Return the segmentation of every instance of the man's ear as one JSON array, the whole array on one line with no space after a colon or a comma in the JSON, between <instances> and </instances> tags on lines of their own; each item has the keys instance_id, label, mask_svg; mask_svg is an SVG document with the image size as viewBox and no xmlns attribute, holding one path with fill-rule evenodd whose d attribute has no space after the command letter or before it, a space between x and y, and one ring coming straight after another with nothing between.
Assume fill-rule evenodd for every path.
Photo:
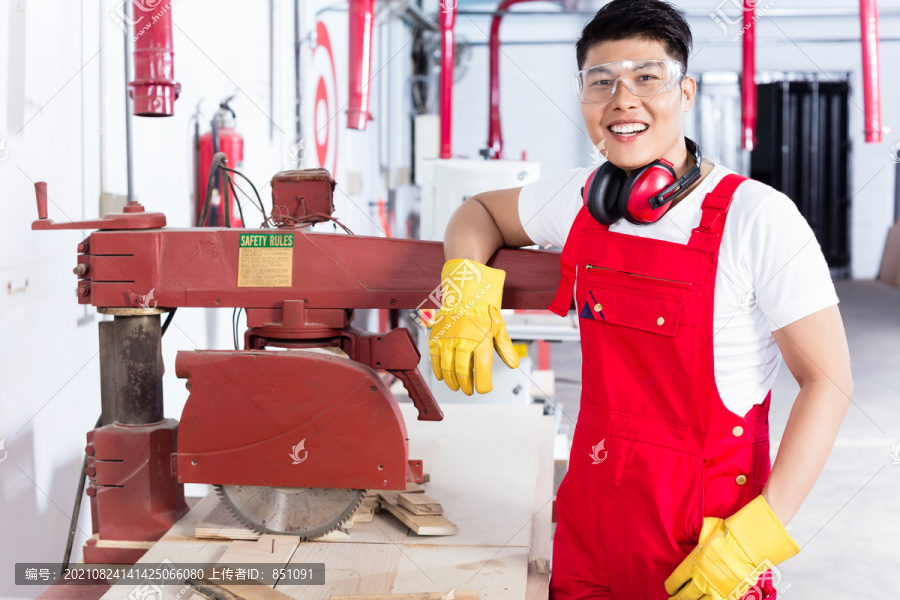
<instances>
[{"instance_id":1,"label":"man's ear","mask_svg":"<svg viewBox=\"0 0 900 600\"><path fill-rule=\"evenodd\" d=\"M685 76L681 83L683 112L688 113L693 106L695 95L696 95L697 85L696 80L691 76Z\"/></svg>"}]
</instances>

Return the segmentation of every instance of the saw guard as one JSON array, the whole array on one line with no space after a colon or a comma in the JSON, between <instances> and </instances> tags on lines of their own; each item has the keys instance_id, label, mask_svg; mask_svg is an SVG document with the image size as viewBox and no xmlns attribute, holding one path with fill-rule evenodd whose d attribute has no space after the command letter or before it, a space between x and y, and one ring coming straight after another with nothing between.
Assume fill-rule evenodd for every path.
<instances>
[{"instance_id":1,"label":"saw guard","mask_svg":"<svg viewBox=\"0 0 900 600\"><path fill-rule=\"evenodd\" d=\"M408 441L405 423L393 395L373 369L343 357L313 351L179 351L175 362L176 376L186 379L190 394L182 414L177 441L176 467L179 482L261 486L372 489L405 489L408 463Z\"/></svg>"}]
</instances>

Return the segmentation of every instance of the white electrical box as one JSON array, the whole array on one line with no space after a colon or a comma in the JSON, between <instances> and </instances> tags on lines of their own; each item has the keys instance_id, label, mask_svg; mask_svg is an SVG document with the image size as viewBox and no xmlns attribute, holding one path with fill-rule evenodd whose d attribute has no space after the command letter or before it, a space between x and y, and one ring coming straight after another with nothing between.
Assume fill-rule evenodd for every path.
<instances>
[{"instance_id":1,"label":"white electrical box","mask_svg":"<svg viewBox=\"0 0 900 600\"><path fill-rule=\"evenodd\" d=\"M468 198L480 192L519 187L540 179L540 163L533 161L449 159L423 159L418 162L416 181L421 187L421 205L420 238L424 240L442 241L447 224L453 212Z\"/></svg>"}]
</instances>

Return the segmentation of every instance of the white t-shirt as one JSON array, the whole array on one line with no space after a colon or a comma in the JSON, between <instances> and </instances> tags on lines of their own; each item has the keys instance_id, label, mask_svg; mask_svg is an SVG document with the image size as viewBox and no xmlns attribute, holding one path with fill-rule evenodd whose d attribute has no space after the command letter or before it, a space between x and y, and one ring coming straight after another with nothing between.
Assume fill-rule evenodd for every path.
<instances>
[{"instance_id":1,"label":"white t-shirt","mask_svg":"<svg viewBox=\"0 0 900 600\"><path fill-rule=\"evenodd\" d=\"M714 300L714 335L713 342L716 383L724 403L729 410L743 417L755 404L763 402L775 379L782 357L772 332L802 318L839 302L822 250L809 225L789 198L766 184L748 179L736 191L724 226L718 261ZM538 245L563 247L571 227L583 203L580 191L595 166L560 172L524 186L519 194L518 211L525 232ZM694 191L669 210L659 221L645 225L635 225L623 219L610 226L610 231L687 244L692 230L700 224L702 199L730 170L717 164Z\"/></svg>"}]
</instances>

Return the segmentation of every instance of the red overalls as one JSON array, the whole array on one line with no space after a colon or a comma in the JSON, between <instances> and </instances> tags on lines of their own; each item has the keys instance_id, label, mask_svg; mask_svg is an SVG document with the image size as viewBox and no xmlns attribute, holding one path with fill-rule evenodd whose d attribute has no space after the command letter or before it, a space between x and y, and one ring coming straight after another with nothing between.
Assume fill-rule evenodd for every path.
<instances>
[{"instance_id":1,"label":"red overalls","mask_svg":"<svg viewBox=\"0 0 900 600\"><path fill-rule=\"evenodd\" d=\"M727 518L760 494L770 472L768 413L770 394L744 417L731 412L721 400L714 377L713 332L714 288L721 235L734 190L745 178L730 173L703 199L701 225L692 231L688 245L612 232L582 207L570 231L561 256L562 274L559 290L549 309L564 316L569 310L577 263L576 308L579 314L583 361L583 388L568 470L556 497L557 525L554 541L550 593L551 600L598 598L667 600L664 581L697 544L704 516ZM769 571L765 572L744 599L776 598Z\"/></svg>"}]
</instances>

